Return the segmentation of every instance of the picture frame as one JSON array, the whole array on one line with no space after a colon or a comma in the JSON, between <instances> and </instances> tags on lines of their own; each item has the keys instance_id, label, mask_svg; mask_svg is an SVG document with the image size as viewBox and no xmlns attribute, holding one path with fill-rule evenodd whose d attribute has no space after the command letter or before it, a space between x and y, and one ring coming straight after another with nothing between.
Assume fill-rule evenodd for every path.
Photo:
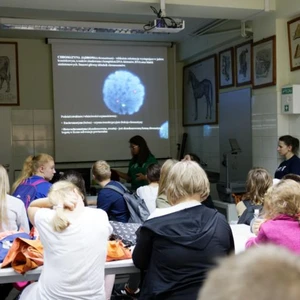
<instances>
[{"instance_id":1,"label":"picture frame","mask_svg":"<svg viewBox=\"0 0 300 300\"><path fill-rule=\"evenodd\" d=\"M252 79L253 89L264 88L264 87L276 85L276 37L275 35L253 43L252 52Z\"/></svg>"},{"instance_id":2,"label":"picture frame","mask_svg":"<svg viewBox=\"0 0 300 300\"><path fill-rule=\"evenodd\" d=\"M235 79L236 79L235 83L237 87L246 85L250 85L252 82L252 70L251 72L252 66L252 40L251 40L235 46L235 75L236 73Z\"/></svg>"},{"instance_id":3,"label":"picture frame","mask_svg":"<svg viewBox=\"0 0 300 300\"><path fill-rule=\"evenodd\" d=\"M219 53L219 87L220 89L224 88L228 88L234 86L234 48L232 47L227 49L220 52Z\"/></svg>"},{"instance_id":4,"label":"picture frame","mask_svg":"<svg viewBox=\"0 0 300 300\"><path fill-rule=\"evenodd\" d=\"M19 87L18 66L18 46L17 42L0 42L0 106L19 106Z\"/></svg>"},{"instance_id":5,"label":"picture frame","mask_svg":"<svg viewBox=\"0 0 300 300\"><path fill-rule=\"evenodd\" d=\"M288 38L289 48L290 66L290 70L293 71L300 69L300 17L294 19L287 22L288 30Z\"/></svg>"},{"instance_id":6,"label":"picture frame","mask_svg":"<svg viewBox=\"0 0 300 300\"><path fill-rule=\"evenodd\" d=\"M210 124L215 124L218 122L217 115L218 89L217 66L217 55L215 54L197 61L184 67L183 70L183 126L188 126Z\"/></svg>"}]
</instances>

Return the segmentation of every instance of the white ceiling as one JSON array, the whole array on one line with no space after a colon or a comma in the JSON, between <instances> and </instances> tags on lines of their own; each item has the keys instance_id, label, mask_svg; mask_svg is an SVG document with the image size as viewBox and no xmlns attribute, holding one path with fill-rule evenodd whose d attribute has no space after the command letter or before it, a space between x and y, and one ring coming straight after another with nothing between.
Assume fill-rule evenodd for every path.
<instances>
[{"instance_id":1,"label":"white ceiling","mask_svg":"<svg viewBox=\"0 0 300 300\"><path fill-rule=\"evenodd\" d=\"M158 11L160 7L160 1L151 0L72 0L0 0L0 17L58 20L83 21L123 23L138 23L145 24L152 20L156 17L150 7L150 5L154 6ZM182 2L186 4L174 4L166 5L166 10L167 16L174 18L175 17L185 20L186 29L179 33L173 34L137 35L126 35L98 33L74 33L44 32L0 30L0 37L25 38L47 37L52 38L76 38L118 40L169 41L177 42L182 41L190 37L191 33L205 26L215 19L230 19L236 21L226 23L220 30L236 28L240 25L238 20L251 19L257 14L261 13L263 7L249 8L245 9L233 7L207 6L192 4L200 1L184 0L171 2L176 3Z\"/></svg>"}]
</instances>

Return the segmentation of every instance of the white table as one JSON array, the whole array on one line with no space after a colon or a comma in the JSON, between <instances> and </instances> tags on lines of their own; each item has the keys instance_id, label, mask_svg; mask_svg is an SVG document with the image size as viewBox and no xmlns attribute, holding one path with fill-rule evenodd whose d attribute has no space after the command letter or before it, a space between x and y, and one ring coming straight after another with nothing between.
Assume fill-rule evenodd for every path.
<instances>
[{"instance_id":1,"label":"white table","mask_svg":"<svg viewBox=\"0 0 300 300\"><path fill-rule=\"evenodd\" d=\"M41 273L43 266L42 266L32 270L28 271L25 275L22 275L16 272L15 272L13 268L6 268L0 269L0 284L5 283L15 282L22 281L37 281ZM126 260L123 260L108 262L105 263L105 275L114 274L128 274L141 272L134 265L131 258Z\"/></svg>"},{"instance_id":2,"label":"white table","mask_svg":"<svg viewBox=\"0 0 300 300\"><path fill-rule=\"evenodd\" d=\"M38 280L41 273L43 266L39 267L39 268L29 271L24 275L19 274L12 269L13 268L8 268L0 269L0 284L5 283L21 281L25 281ZM131 258L126 260L123 260L108 262L105 263L105 275L114 274L126 274L137 273L140 271L134 265ZM242 224L238 224L236 225L230 225L233 233L235 246L235 253L237 254L245 250L245 244L248 239L255 235L250 232L250 226Z\"/></svg>"},{"instance_id":3,"label":"white table","mask_svg":"<svg viewBox=\"0 0 300 300\"><path fill-rule=\"evenodd\" d=\"M230 226L232 230L234 239L235 247L235 254L237 254L245 250L245 245L247 241L250 237L255 237L255 235L254 234L250 232L250 226L243 224L237 224L233 225L230 225Z\"/></svg>"}]
</instances>

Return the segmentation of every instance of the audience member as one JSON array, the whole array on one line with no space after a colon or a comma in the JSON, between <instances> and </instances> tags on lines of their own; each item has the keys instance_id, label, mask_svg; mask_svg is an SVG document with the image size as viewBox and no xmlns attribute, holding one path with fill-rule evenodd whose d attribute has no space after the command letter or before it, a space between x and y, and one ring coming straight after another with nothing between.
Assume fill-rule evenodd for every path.
<instances>
[{"instance_id":1,"label":"audience member","mask_svg":"<svg viewBox=\"0 0 300 300\"><path fill-rule=\"evenodd\" d=\"M9 195L8 196L9 190L9 181L7 172L5 168L0 164L0 220L1 232L8 231L18 231L22 230L25 232L29 233L29 225L25 208L23 203L21 200Z\"/></svg>"},{"instance_id":2,"label":"audience member","mask_svg":"<svg viewBox=\"0 0 300 300\"><path fill-rule=\"evenodd\" d=\"M284 135L279 138L277 150L279 154L285 158L285 160L280 164L275 173L274 177L280 179L285 175L290 173L300 175L300 159L297 155L299 148L299 140L296 138L289 135Z\"/></svg>"},{"instance_id":3,"label":"audience member","mask_svg":"<svg viewBox=\"0 0 300 300\"><path fill-rule=\"evenodd\" d=\"M299 183L300 183L300 175L292 174L287 174L283 176L282 179L283 180L290 179L295 181Z\"/></svg>"},{"instance_id":4,"label":"audience member","mask_svg":"<svg viewBox=\"0 0 300 300\"><path fill-rule=\"evenodd\" d=\"M10 189L8 175L6 169L0 164L0 227L1 225L0 232L3 233L10 231L10 232L23 231L29 234L29 224L24 204L21 200L9 195L8 194ZM5 299L10 292L13 287L11 283L6 284L0 284L1 299Z\"/></svg>"},{"instance_id":5,"label":"audience member","mask_svg":"<svg viewBox=\"0 0 300 300\"><path fill-rule=\"evenodd\" d=\"M202 168L203 163L201 160L196 154L192 153L189 153L184 156L183 160L189 160L197 162ZM204 201L203 199L202 204L210 208L215 208L214 204L210 195L208 195L208 196ZM206 167L206 164L205 165Z\"/></svg>"},{"instance_id":6,"label":"audience member","mask_svg":"<svg viewBox=\"0 0 300 300\"><path fill-rule=\"evenodd\" d=\"M216 258L228 255L234 248L232 232L224 216L214 210L201 205L201 201L207 198L209 191L209 183L206 173L197 163L190 161L182 161L175 164L170 171L167 181L166 193L172 207L154 211L150 218L141 226L133 253L133 262L140 270L147 270L142 286L140 299L166 299L171 300L178 299L196 299L199 288L203 283L207 272L216 264Z\"/></svg>"},{"instance_id":7,"label":"audience member","mask_svg":"<svg viewBox=\"0 0 300 300\"><path fill-rule=\"evenodd\" d=\"M85 206L88 206L87 200L87 196L86 192L85 183L83 176L78 172L74 170L68 170L67 172L66 170L60 178L60 180L63 180L68 181L72 183L79 188L80 191L83 196L83 201Z\"/></svg>"},{"instance_id":8,"label":"audience member","mask_svg":"<svg viewBox=\"0 0 300 300\"><path fill-rule=\"evenodd\" d=\"M46 197L51 186L51 183L49 183L55 173L55 168L54 159L50 155L43 153L33 156L29 156L25 161L23 166L22 171L19 177L13 185L12 188L12 196L18 196L18 187L24 183L33 184L39 181L39 182L36 186L36 193L34 197L31 201L35 199L42 198Z\"/></svg>"},{"instance_id":9,"label":"audience member","mask_svg":"<svg viewBox=\"0 0 300 300\"><path fill-rule=\"evenodd\" d=\"M149 183L148 185L144 186L138 188L136 192L138 196L144 200L150 213L150 214L155 210L156 206L156 201L158 194L159 183L160 175L160 170L161 168L159 164L152 164L148 166L146 176L147 174L147 179Z\"/></svg>"},{"instance_id":10,"label":"audience member","mask_svg":"<svg viewBox=\"0 0 300 300\"><path fill-rule=\"evenodd\" d=\"M290 179L282 180L277 184L271 187L266 194L264 205L264 216L265 221L260 224L257 237L251 238L246 242L246 247L248 247L259 244L270 243L283 246L296 253L300 254L300 239L296 238L300 235L300 228L299 224L300 214L300 184Z\"/></svg>"},{"instance_id":11,"label":"audience member","mask_svg":"<svg viewBox=\"0 0 300 300\"><path fill-rule=\"evenodd\" d=\"M84 207L83 196L79 188L70 182L64 181L58 181L51 187L48 198L40 199L33 201L28 208L28 213L31 223L38 229L41 241L44 247L44 264L42 272L38 282L30 284L22 293L20 300L49 299L68 299L105 300L104 279L104 268L106 259L107 243L108 238L112 231L106 213L100 210Z\"/></svg>"},{"instance_id":12,"label":"audience member","mask_svg":"<svg viewBox=\"0 0 300 300\"><path fill-rule=\"evenodd\" d=\"M246 184L246 193L243 197L242 201L237 203L236 208L239 219L238 224L245 224L250 225L250 223L253 218L254 214L254 210L257 209L262 210L264 199L265 194L272 185L273 181L271 176L266 169L256 167L251 169L248 173Z\"/></svg>"},{"instance_id":13,"label":"audience member","mask_svg":"<svg viewBox=\"0 0 300 300\"><path fill-rule=\"evenodd\" d=\"M170 205L167 198L166 192L166 188L167 178L169 173L171 169L178 161L174 159L167 159L164 163L161 168L160 177L159 183L158 196L156 200L156 207L159 208L163 208L170 207Z\"/></svg>"},{"instance_id":14,"label":"audience member","mask_svg":"<svg viewBox=\"0 0 300 300\"><path fill-rule=\"evenodd\" d=\"M103 188L108 185L116 186L116 187L120 188L118 182L111 180L111 173L110 166L104 161L101 160L94 163L92 167L92 173L95 180L99 183L102 188L98 193L97 202L97 208L102 209L107 212L109 219L113 221L117 221L127 223L130 215L127 205L122 195L116 191L107 188Z\"/></svg>"},{"instance_id":15,"label":"audience member","mask_svg":"<svg viewBox=\"0 0 300 300\"><path fill-rule=\"evenodd\" d=\"M208 277L199 293L198 300L239 300L244 299L269 300L298 300L300 292L300 258L287 250L282 248L270 245L266 245L258 248L250 249L238 255L232 255L228 258L221 260L220 264L208 274Z\"/></svg>"},{"instance_id":16,"label":"audience member","mask_svg":"<svg viewBox=\"0 0 300 300\"><path fill-rule=\"evenodd\" d=\"M135 191L138 187L143 186L149 184L146 177L146 173L147 167L151 164L156 164L157 160L156 159L151 152L144 138L138 135L136 135L129 140L132 159L130 160L129 167L127 174L119 171L116 171L120 177L131 183L131 188Z\"/></svg>"}]
</instances>

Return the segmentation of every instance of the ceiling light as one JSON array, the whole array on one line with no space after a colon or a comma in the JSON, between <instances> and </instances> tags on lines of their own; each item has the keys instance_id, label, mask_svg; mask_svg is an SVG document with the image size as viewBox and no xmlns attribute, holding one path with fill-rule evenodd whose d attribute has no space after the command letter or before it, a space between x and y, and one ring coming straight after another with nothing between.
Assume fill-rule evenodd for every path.
<instances>
[{"instance_id":1,"label":"ceiling light","mask_svg":"<svg viewBox=\"0 0 300 300\"><path fill-rule=\"evenodd\" d=\"M72 21L48 20L25 19L11 18L0 18L0 29L26 30L51 31L71 32L86 33L106 33L129 34L143 34L147 33L143 28L144 24L134 23L116 23L94 22Z\"/></svg>"}]
</instances>

